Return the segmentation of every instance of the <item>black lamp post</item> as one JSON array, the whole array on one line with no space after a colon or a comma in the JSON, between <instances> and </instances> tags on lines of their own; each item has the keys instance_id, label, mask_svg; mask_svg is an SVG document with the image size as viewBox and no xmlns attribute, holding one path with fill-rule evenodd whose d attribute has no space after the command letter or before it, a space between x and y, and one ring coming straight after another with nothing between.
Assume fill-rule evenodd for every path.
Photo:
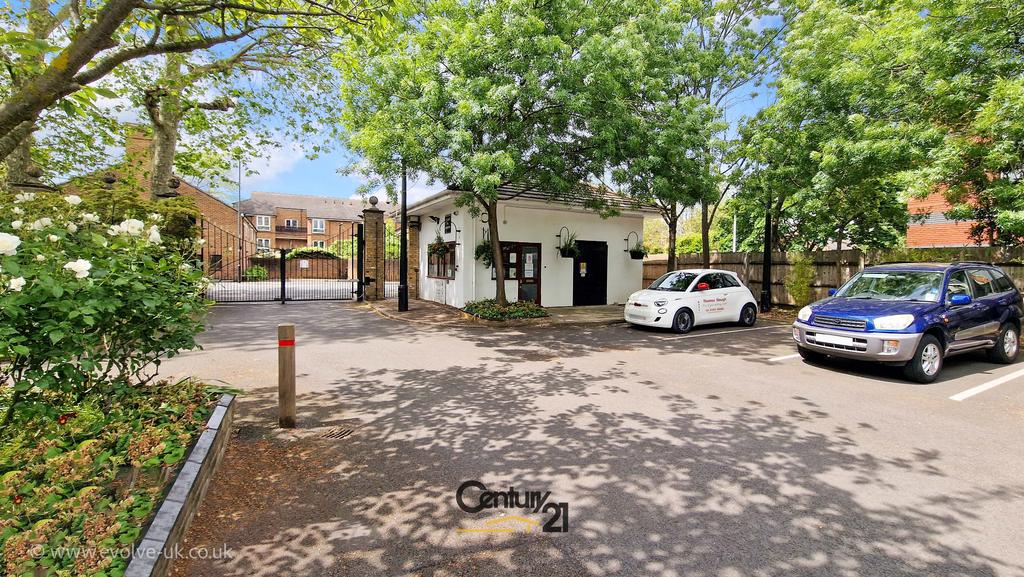
<instances>
[{"instance_id":1,"label":"black lamp post","mask_svg":"<svg viewBox=\"0 0 1024 577\"><path fill-rule=\"evenodd\" d=\"M401 205L400 209L401 213L400 242L400 275L398 291L398 310L401 312L408 311L409 306L408 299L408 260L407 237L408 218L407 211L407 171L403 160L402 166L401 187Z\"/></svg>"},{"instance_id":2,"label":"black lamp post","mask_svg":"<svg viewBox=\"0 0 1024 577\"><path fill-rule=\"evenodd\" d=\"M765 204L764 243L762 274L761 307L762 312L770 311L772 306L771 297L772 249L772 231L771 202L769 197Z\"/></svg>"}]
</instances>

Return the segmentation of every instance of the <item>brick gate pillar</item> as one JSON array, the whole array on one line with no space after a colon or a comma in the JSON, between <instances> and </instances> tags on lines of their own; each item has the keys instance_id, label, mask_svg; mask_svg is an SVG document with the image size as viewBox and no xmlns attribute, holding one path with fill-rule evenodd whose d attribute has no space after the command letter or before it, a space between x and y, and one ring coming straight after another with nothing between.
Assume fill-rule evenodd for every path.
<instances>
[{"instance_id":1,"label":"brick gate pillar","mask_svg":"<svg viewBox=\"0 0 1024 577\"><path fill-rule=\"evenodd\" d=\"M371 206L363 211L365 245L364 262L364 273L368 280L364 287L364 299L370 301L385 299L385 233L384 212L376 207L378 200L376 196L371 196L369 200Z\"/></svg>"},{"instance_id":2,"label":"brick gate pillar","mask_svg":"<svg viewBox=\"0 0 1024 577\"><path fill-rule=\"evenodd\" d=\"M420 224L418 221L414 222L410 220L407 235L408 273L408 290L409 298L420 298L419 291L419 278L418 274L420 269L419 256L419 240Z\"/></svg>"}]
</instances>

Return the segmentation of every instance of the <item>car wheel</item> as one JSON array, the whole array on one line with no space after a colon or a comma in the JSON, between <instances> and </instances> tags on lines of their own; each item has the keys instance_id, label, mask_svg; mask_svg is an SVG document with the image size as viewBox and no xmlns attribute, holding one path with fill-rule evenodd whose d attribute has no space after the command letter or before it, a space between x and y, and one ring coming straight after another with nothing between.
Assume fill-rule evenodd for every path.
<instances>
[{"instance_id":1,"label":"car wheel","mask_svg":"<svg viewBox=\"0 0 1024 577\"><path fill-rule=\"evenodd\" d=\"M818 363L822 362L826 359L826 355L806 348L798 346L798 352L802 358L808 362L813 363Z\"/></svg>"},{"instance_id":2,"label":"car wheel","mask_svg":"<svg viewBox=\"0 0 1024 577\"><path fill-rule=\"evenodd\" d=\"M1015 362L1019 351L1019 334L1015 326L1009 323L1005 323L1001 328L993 348L988 351L988 357L993 362L1005 364L1009 364Z\"/></svg>"},{"instance_id":3,"label":"car wheel","mask_svg":"<svg viewBox=\"0 0 1024 577\"><path fill-rule=\"evenodd\" d=\"M940 373L943 362L941 344L937 338L931 335L924 335L914 356L904 367L904 374L907 379L921 383L929 383L934 381Z\"/></svg>"},{"instance_id":4,"label":"car wheel","mask_svg":"<svg viewBox=\"0 0 1024 577\"><path fill-rule=\"evenodd\" d=\"M677 333L683 334L689 332L693 329L694 322L693 313L688 309L684 308L677 311L673 322L672 329Z\"/></svg>"},{"instance_id":5,"label":"car wheel","mask_svg":"<svg viewBox=\"0 0 1024 577\"><path fill-rule=\"evenodd\" d=\"M746 304L740 312L739 324L746 327L752 326L755 324L757 316L757 308L752 304Z\"/></svg>"}]
</instances>

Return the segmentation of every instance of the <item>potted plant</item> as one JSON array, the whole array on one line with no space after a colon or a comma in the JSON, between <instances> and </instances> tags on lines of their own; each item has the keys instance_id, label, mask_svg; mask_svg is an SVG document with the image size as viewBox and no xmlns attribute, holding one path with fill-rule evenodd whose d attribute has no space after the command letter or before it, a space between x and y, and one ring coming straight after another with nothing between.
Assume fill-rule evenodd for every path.
<instances>
[{"instance_id":1,"label":"potted plant","mask_svg":"<svg viewBox=\"0 0 1024 577\"><path fill-rule=\"evenodd\" d=\"M491 268L493 265L493 249L490 240L483 240L475 247L475 259L480 261L486 268Z\"/></svg>"},{"instance_id":2,"label":"potted plant","mask_svg":"<svg viewBox=\"0 0 1024 577\"><path fill-rule=\"evenodd\" d=\"M638 240L628 251L630 255L631 259L637 260L641 260L647 256L647 252L643 246L641 241Z\"/></svg>"},{"instance_id":3,"label":"potted plant","mask_svg":"<svg viewBox=\"0 0 1024 577\"><path fill-rule=\"evenodd\" d=\"M566 258L575 258L581 255L576 241L576 234L574 233L568 232L558 247L561 257Z\"/></svg>"},{"instance_id":4,"label":"potted plant","mask_svg":"<svg viewBox=\"0 0 1024 577\"><path fill-rule=\"evenodd\" d=\"M438 234L435 239L435 241L428 246L428 253L440 256L442 256L446 254L448 250L447 244L445 242L442 236Z\"/></svg>"}]
</instances>

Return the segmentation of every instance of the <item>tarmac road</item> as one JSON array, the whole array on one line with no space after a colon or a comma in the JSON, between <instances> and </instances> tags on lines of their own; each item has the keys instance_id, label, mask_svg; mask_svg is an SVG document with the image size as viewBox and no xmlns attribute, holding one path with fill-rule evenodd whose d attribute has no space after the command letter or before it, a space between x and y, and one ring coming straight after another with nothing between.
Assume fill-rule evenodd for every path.
<instances>
[{"instance_id":1,"label":"tarmac road","mask_svg":"<svg viewBox=\"0 0 1024 577\"><path fill-rule=\"evenodd\" d=\"M205 350L168 360L162 370L226 382L249 391L240 401L237 434L187 539L187 547L228 545L231 559L178 561L175 575L441 575L867 576L1024 576L1024 372L971 357L951 360L940 380L931 386L903 382L896 369L840 363L817 367L797 359L787 326L760 324L752 330L729 326L702 328L683 336L621 325L580 329L427 328L381 318L350 302L217 306L203 340ZM467 514L456 505L456 489L470 479L494 491L550 491L549 501L567 504L568 532L544 533L536 526L554 515L506 508ZM299 429L292 434L276 432L276 325L279 321L297 323ZM950 397L1000 380L1000 384L958 401ZM322 438L333 429L352 431L341 439ZM465 498L472 505L481 499L475 488Z\"/></svg>"}]
</instances>

